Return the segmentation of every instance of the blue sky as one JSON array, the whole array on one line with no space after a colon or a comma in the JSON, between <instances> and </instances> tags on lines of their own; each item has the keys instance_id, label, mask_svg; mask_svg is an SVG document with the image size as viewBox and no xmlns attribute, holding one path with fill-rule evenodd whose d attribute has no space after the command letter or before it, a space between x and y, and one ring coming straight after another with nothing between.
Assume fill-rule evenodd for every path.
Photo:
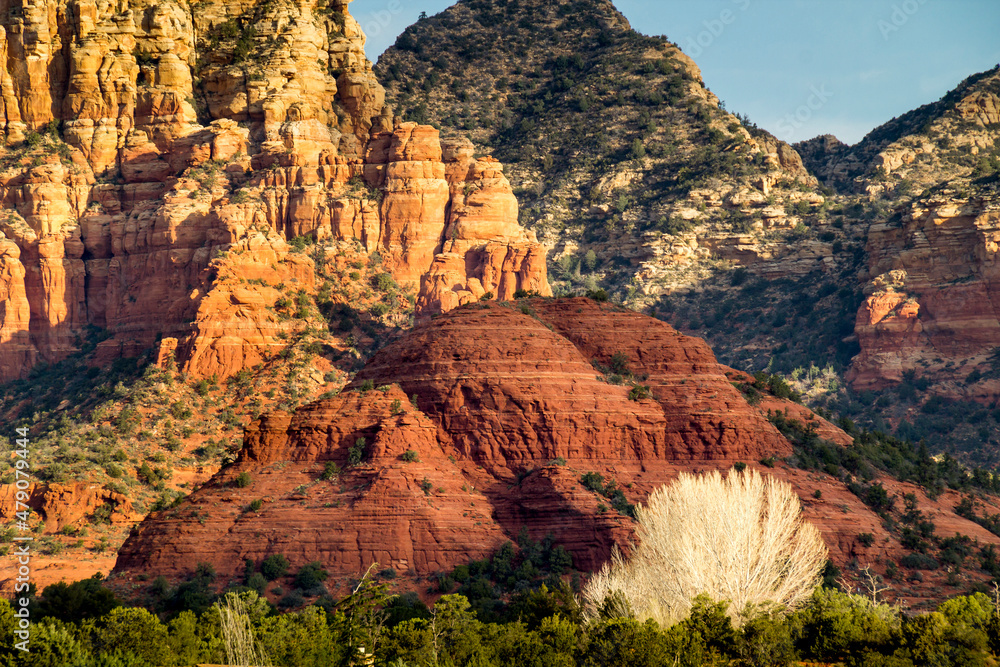
<instances>
[{"instance_id":1,"label":"blue sky","mask_svg":"<svg viewBox=\"0 0 1000 667\"><path fill-rule=\"evenodd\" d=\"M1000 0L613 0L635 28L647 34L665 35L680 46L701 68L706 85L724 101L729 111L742 113L783 140L797 141L828 132L849 143L858 142L868 131L895 116L941 97L968 75L1000 64ZM354 0L350 9L369 36L367 52L374 61L423 10L432 15L454 3L444 0Z\"/></svg>"}]
</instances>

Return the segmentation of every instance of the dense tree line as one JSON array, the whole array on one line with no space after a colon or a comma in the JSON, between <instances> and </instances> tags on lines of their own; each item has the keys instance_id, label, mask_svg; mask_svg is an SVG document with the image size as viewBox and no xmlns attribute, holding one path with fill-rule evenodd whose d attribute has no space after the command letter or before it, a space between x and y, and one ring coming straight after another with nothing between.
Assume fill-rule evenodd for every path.
<instances>
[{"instance_id":1,"label":"dense tree line","mask_svg":"<svg viewBox=\"0 0 1000 667\"><path fill-rule=\"evenodd\" d=\"M568 584L552 590L544 586L510 595L490 611L492 622L481 619L464 595L447 594L429 608L414 595L387 596L384 585L365 579L351 595L328 606L312 605L284 614L251 591L236 592L259 647L272 665L307 666L350 665L362 648L379 665L407 666L428 665L578 665L585 666L728 665L781 666L804 660L860 666L959 665L966 667L995 664L1000 655L1000 614L995 600L981 593L949 599L932 612L909 617L901 608L879 603L866 596L820 587L802 606L790 613L765 605L740 610L738 628L733 623L726 603L699 597L685 619L668 627L622 615L620 605L610 603L593 618L586 619ZM211 606L197 614L189 609L159 616L143 608L124 606L96 580L47 587L34 606L30 655L12 650L15 618L10 603L0 599L0 665L71 667L136 667L226 662L225 604Z\"/></svg>"}]
</instances>

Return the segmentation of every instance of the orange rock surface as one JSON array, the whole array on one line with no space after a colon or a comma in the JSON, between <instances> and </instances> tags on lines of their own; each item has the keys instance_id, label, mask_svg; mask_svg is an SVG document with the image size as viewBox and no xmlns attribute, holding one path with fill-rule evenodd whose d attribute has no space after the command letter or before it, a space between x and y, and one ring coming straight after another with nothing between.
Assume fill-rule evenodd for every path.
<instances>
[{"instance_id":1,"label":"orange rock surface","mask_svg":"<svg viewBox=\"0 0 1000 667\"><path fill-rule=\"evenodd\" d=\"M99 485L76 482L69 484L31 484L27 490L29 497L27 504L41 519L44 524L46 532L56 532L67 526L74 526L103 506L108 506L110 523L125 523L135 521L138 517L129 499L122 494L107 489ZM15 484L2 484L0 488L0 519L12 520L17 512Z\"/></svg>"},{"instance_id":2,"label":"orange rock surface","mask_svg":"<svg viewBox=\"0 0 1000 667\"><path fill-rule=\"evenodd\" d=\"M116 4L60 0L27 8L0 29L0 52L7 52L0 78L0 130L8 147L0 167L0 292L7 307L0 314L0 381L23 376L37 361L54 362L75 351L89 324L108 330L114 337L102 344L97 361L138 354L158 344L194 376L229 375L274 353L276 328L264 312L281 296L269 289L218 278L253 264L274 266L268 277L297 276L301 285L312 283L307 264L290 259L283 241L308 234L320 241L358 241L368 253L379 252L396 280L416 295L421 313L446 310L489 293L507 299L519 288L549 295L543 246L518 225L516 200L498 162L473 156L468 142L441 143L437 129L396 120L364 54L364 36L342 0L321 9L308 0L254 7L231 0L206 0L186 9L178 5L131 0ZM232 251L243 256L234 262L218 261Z\"/></svg>"},{"instance_id":3,"label":"orange rock surface","mask_svg":"<svg viewBox=\"0 0 1000 667\"><path fill-rule=\"evenodd\" d=\"M848 378L856 388L884 388L900 381L908 369L933 381L954 381L953 365L958 363L963 378L985 361L1000 336L1000 318L996 306L1000 301L1000 273L995 258L1000 238L1000 216L984 201L930 200L911 205L903 214L901 223L873 224L868 243L871 281L866 288L867 297L857 315L855 330L862 351L852 363ZM990 386L975 386L957 394L955 387L938 386L935 392L970 398L995 396L1000 385L986 381Z\"/></svg>"},{"instance_id":4,"label":"orange rock surface","mask_svg":"<svg viewBox=\"0 0 1000 667\"><path fill-rule=\"evenodd\" d=\"M284 553L295 565L319 560L334 574L355 573L375 561L403 572L434 572L467 559L488 554L502 543L505 535L491 519L489 499L472 487L436 440L436 425L425 415L411 407L406 396L396 388L386 392L351 393L309 405L293 415L277 413L266 416L246 429L246 445L237 463L221 472L176 509L157 513L137 528L119 553L118 569L182 574L191 563L210 562L221 572L229 574L248 557L259 561L271 553ZM369 449L366 462L328 480L320 479L328 460L347 468L348 450L363 436ZM250 473L250 486L238 489L234 481L240 472ZM248 504L257 498L263 502L260 511L249 511ZM419 460L403 461L402 454L413 450Z\"/></svg>"}]
</instances>

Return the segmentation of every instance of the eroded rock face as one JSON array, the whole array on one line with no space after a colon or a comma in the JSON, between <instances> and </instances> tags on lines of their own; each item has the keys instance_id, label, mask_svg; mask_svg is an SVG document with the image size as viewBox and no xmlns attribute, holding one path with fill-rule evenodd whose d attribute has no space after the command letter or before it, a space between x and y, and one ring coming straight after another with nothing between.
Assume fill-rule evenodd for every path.
<instances>
[{"instance_id":1,"label":"eroded rock face","mask_svg":"<svg viewBox=\"0 0 1000 667\"><path fill-rule=\"evenodd\" d=\"M1000 303L1000 270L996 255L1000 240L1000 214L990 202L979 200L961 201L941 199L922 201L911 205L898 220L873 226L869 234L870 273L875 276L866 287L867 297L858 312L855 329L863 352L853 362L848 377L856 388L881 388L899 382L907 370L914 370L931 380L953 376L954 369L944 370L944 365L962 365L966 376L987 359L1000 337L1000 319L997 314ZM972 388L973 396L993 393L998 387L982 384Z\"/></svg>"},{"instance_id":2,"label":"eroded rock face","mask_svg":"<svg viewBox=\"0 0 1000 667\"><path fill-rule=\"evenodd\" d=\"M186 569L185 562L210 562L222 573L249 557L259 560L271 553L285 553L295 564L319 560L335 573L355 572L373 562L402 571L432 572L469 557L486 554L503 542L503 534L489 516L489 502L479 491L468 487L459 467L451 463L436 438L436 425L410 405L406 396L396 389L385 392L351 393L313 404L293 414L273 413L247 427L246 447L236 465L218 474L192 498L192 503L162 514L138 527L119 557L120 569L146 569L176 574ZM365 463L327 481L319 479L328 460L347 468L349 449L364 436L369 452ZM232 481L242 471L249 471L253 482L245 489L237 489ZM203 506L204 523L190 520L191 510ZM262 499L262 509L256 512L246 510L250 499ZM418 459L408 463L401 457L409 450ZM218 509L207 509L220 500Z\"/></svg>"},{"instance_id":3,"label":"eroded rock face","mask_svg":"<svg viewBox=\"0 0 1000 667\"><path fill-rule=\"evenodd\" d=\"M363 50L364 36L343 2L239 3L223 0L187 4L138 0L115 3L63 1L30 5L0 33L0 51L7 51L0 82L6 152L0 155L0 289L6 298L0 317L0 381L23 376L37 361L54 362L73 352L88 324L109 330L114 337L101 345L101 360L139 353L158 343L194 376L229 375L279 349L265 312L282 295L266 285L234 285L240 270L268 274L254 277L289 286L281 277L291 275L304 290L315 281L309 263L290 256L284 241L308 235L322 242L358 241L368 253L379 252L396 280L418 297L418 310L427 313L451 308L489 293L508 299L518 288L548 294L543 248L517 224L517 203L498 162L474 156L466 144L442 145L436 129L395 120ZM218 261L233 252L242 258Z\"/></svg>"},{"instance_id":4,"label":"eroded rock face","mask_svg":"<svg viewBox=\"0 0 1000 667\"><path fill-rule=\"evenodd\" d=\"M537 537L550 533L574 554L578 568L596 568L608 557L610 545L631 535L628 518L598 509L603 499L579 484L581 473L593 471L615 479L636 500L686 466L728 467L734 461L789 455L791 447L757 410L743 401L704 342L681 335L660 321L582 299L550 301L524 300L534 315L487 303L471 305L431 320L381 352L359 375L353 389L291 413L273 412L248 426L240 458L175 509L153 514L121 548L117 571L180 575L204 560L227 574L249 559L283 552L296 566L319 559L333 574L354 574L373 562L423 576L491 553L524 526ZM607 364L615 353L623 354L632 373L646 375L653 398L629 400L629 386L609 384L592 363ZM361 446L366 452L362 464L349 466L350 449ZM329 461L344 469L331 480L320 478ZM243 472L250 474L251 486L241 490L233 482ZM248 502L262 499L260 511L247 511ZM365 379L380 388L360 392Z\"/></svg>"},{"instance_id":5,"label":"eroded rock face","mask_svg":"<svg viewBox=\"0 0 1000 667\"><path fill-rule=\"evenodd\" d=\"M551 301L530 300L529 315L499 307L463 310L460 315L432 322L379 352L354 380L355 388L366 380L397 384L409 395L416 394L422 410L437 418L463 455L486 467L531 467L558 457L591 460L754 460L778 452L790 453L787 441L734 389L705 342L678 334L670 325L633 312L599 308L586 298ZM629 386L609 384L593 364L611 367L614 354L626 355L628 369L650 387L652 399L629 400ZM495 433L512 434L497 440Z\"/></svg>"},{"instance_id":6,"label":"eroded rock face","mask_svg":"<svg viewBox=\"0 0 1000 667\"><path fill-rule=\"evenodd\" d=\"M106 511L106 520L114 524L135 522L141 516L134 511L130 500L120 493L109 490L100 485L75 482L68 484L31 484L27 490L29 497L27 503L42 519L46 532L54 533L66 526L74 526L99 511ZM0 485L0 519L13 520L18 510L16 502L16 488L14 484Z\"/></svg>"},{"instance_id":7,"label":"eroded rock face","mask_svg":"<svg viewBox=\"0 0 1000 667\"><path fill-rule=\"evenodd\" d=\"M633 536L631 519L605 507L607 500L581 485L582 474L593 471L615 481L633 503L684 471L726 470L739 460L791 483L801 497L806 518L818 525L837 564L856 559L881 573L889 558L898 559L904 550L875 514L836 477L789 467L779 460L772 468L754 463L789 456L793 449L765 418L768 411L781 411L812 426L836 446L851 446L851 437L802 406L771 397L752 407L732 385L745 375L719 365L703 341L685 336L652 318L580 299L520 300L516 309L487 303L469 305L429 320L380 352L341 395L311 404L293 413L268 413L245 430L245 445L237 461L173 509L151 514L132 534L119 553L116 571L127 578L140 574L184 577L201 562L210 562L223 577L238 575L245 560L283 553L295 568L318 559L335 578L356 576L375 562L403 573L401 587L417 586L412 578L449 571L457 565L488 555L524 528L537 540L549 535L571 552L576 567L587 571L602 566L615 542L625 547ZM920 509L940 525L987 543L1000 543L996 536L951 512L958 494L932 501L914 487L885 479L889 493L916 493ZM628 386L610 384L593 363L644 378L652 397L630 401ZM360 464L350 465L351 449L365 452ZM250 476L249 487L234 483L243 472ZM866 546L858 535L870 531L875 540Z\"/></svg>"}]
</instances>

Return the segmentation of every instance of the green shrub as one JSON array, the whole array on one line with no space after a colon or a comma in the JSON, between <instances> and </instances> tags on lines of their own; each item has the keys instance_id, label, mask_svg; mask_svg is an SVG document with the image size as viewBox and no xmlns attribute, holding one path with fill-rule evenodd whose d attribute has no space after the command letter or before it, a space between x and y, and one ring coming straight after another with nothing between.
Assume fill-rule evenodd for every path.
<instances>
[{"instance_id":1,"label":"green shrub","mask_svg":"<svg viewBox=\"0 0 1000 667\"><path fill-rule=\"evenodd\" d=\"M179 400L171 404L170 411L171 415L176 419L183 420L189 419L192 415L192 411Z\"/></svg>"},{"instance_id":2,"label":"green shrub","mask_svg":"<svg viewBox=\"0 0 1000 667\"><path fill-rule=\"evenodd\" d=\"M651 395L649 386L641 385L637 384L631 388L628 395L628 400L637 401L650 398Z\"/></svg>"},{"instance_id":3,"label":"green shrub","mask_svg":"<svg viewBox=\"0 0 1000 667\"><path fill-rule=\"evenodd\" d=\"M372 286L382 292L387 292L397 289L397 284L391 274L383 272L375 275L371 280Z\"/></svg>"},{"instance_id":4,"label":"green shrub","mask_svg":"<svg viewBox=\"0 0 1000 667\"><path fill-rule=\"evenodd\" d=\"M165 469L151 467L145 461L137 470L137 476L139 480L155 488L161 486L165 480L169 479L170 475L169 470Z\"/></svg>"},{"instance_id":5,"label":"green shrub","mask_svg":"<svg viewBox=\"0 0 1000 667\"><path fill-rule=\"evenodd\" d=\"M629 503L622 490L617 487L617 483L612 479L605 482L603 476L598 473L592 472L588 472L581 476L580 482L585 488L601 495L610 500L613 508L620 513L627 516L635 517L635 506Z\"/></svg>"},{"instance_id":6,"label":"green shrub","mask_svg":"<svg viewBox=\"0 0 1000 667\"><path fill-rule=\"evenodd\" d=\"M263 595L267 586L267 580L261 572L253 572L246 581L247 586L258 593L258 595Z\"/></svg>"},{"instance_id":7,"label":"green shrub","mask_svg":"<svg viewBox=\"0 0 1000 667\"><path fill-rule=\"evenodd\" d=\"M287 558L281 554L272 554L264 559L260 569L261 573L267 581L274 581L284 576L288 571L290 564Z\"/></svg>"},{"instance_id":8,"label":"green shrub","mask_svg":"<svg viewBox=\"0 0 1000 667\"><path fill-rule=\"evenodd\" d=\"M116 607L105 616L95 634L97 645L103 646L108 653L116 651L133 656L134 664L147 664L156 665L167 664L170 654L166 627L162 625L157 617L145 609L125 607ZM109 661L102 664L114 664Z\"/></svg>"},{"instance_id":9,"label":"green shrub","mask_svg":"<svg viewBox=\"0 0 1000 667\"><path fill-rule=\"evenodd\" d=\"M71 583L60 582L46 586L37 603L37 620L48 617L71 623L77 623L89 618L100 618L116 607L120 606L121 602L113 592L103 586L101 574L96 574L90 578Z\"/></svg>"},{"instance_id":10,"label":"green shrub","mask_svg":"<svg viewBox=\"0 0 1000 667\"><path fill-rule=\"evenodd\" d=\"M634 159L641 159L646 156L646 151L645 147L640 139L635 139L633 142L629 151L629 158Z\"/></svg>"},{"instance_id":11,"label":"green shrub","mask_svg":"<svg viewBox=\"0 0 1000 667\"><path fill-rule=\"evenodd\" d=\"M297 590L293 590L286 594L278 601L277 606L283 609L292 609L300 607L305 604L305 599L303 593Z\"/></svg>"},{"instance_id":12,"label":"green shrub","mask_svg":"<svg viewBox=\"0 0 1000 667\"><path fill-rule=\"evenodd\" d=\"M252 476L248 472L244 471L236 476L233 482L234 485L239 488L245 488L251 485L252 481Z\"/></svg>"},{"instance_id":13,"label":"green shrub","mask_svg":"<svg viewBox=\"0 0 1000 667\"><path fill-rule=\"evenodd\" d=\"M327 572L319 561L314 561L301 567L295 578L294 585L309 595L318 595L325 591L322 582L326 580L329 576Z\"/></svg>"},{"instance_id":14,"label":"green shrub","mask_svg":"<svg viewBox=\"0 0 1000 667\"><path fill-rule=\"evenodd\" d=\"M300 253L304 251L306 247L315 243L315 240L310 236L297 236L290 240L289 244L294 252Z\"/></svg>"},{"instance_id":15,"label":"green shrub","mask_svg":"<svg viewBox=\"0 0 1000 667\"><path fill-rule=\"evenodd\" d=\"M348 461L349 465L358 465L362 460L364 456L366 447L366 439L363 437L359 437L355 442L354 446L349 448L349 452Z\"/></svg>"},{"instance_id":16,"label":"green shrub","mask_svg":"<svg viewBox=\"0 0 1000 667\"><path fill-rule=\"evenodd\" d=\"M608 301L609 297L607 292L603 289L596 289L592 290L587 290L586 297L597 302L604 302Z\"/></svg>"},{"instance_id":17,"label":"green shrub","mask_svg":"<svg viewBox=\"0 0 1000 667\"><path fill-rule=\"evenodd\" d=\"M800 651L813 659L828 662L841 661L853 656L857 657L868 651L891 650L892 643L900 629L900 616L895 608L885 605L875 604L867 597L845 593L829 588L820 588L814 592L809 603L790 620L792 624L801 626Z\"/></svg>"},{"instance_id":18,"label":"green shrub","mask_svg":"<svg viewBox=\"0 0 1000 667\"><path fill-rule=\"evenodd\" d=\"M764 611L752 614L743 624L735 641L735 653L739 658L739 664L761 667L788 667L793 664L796 654L790 624L776 611ZM726 643L721 643L721 647L726 647Z\"/></svg>"},{"instance_id":19,"label":"green shrub","mask_svg":"<svg viewBox=\"0 0 1000 667\"><path fill-rule=\"evenodd\" d=\"M408 462L419 462L419 456L417 452L413 450L408 450L402 454L402 460Z\"/></svg>"},{"instance_id":20,"label":"green shrub","mask_svg":"<svg viewBox=\"0 0 1000 667\"><path fill-rule=\"evenodd\" d=\"M916 570L936 570L939 566L939 562L934 558L926 554L918 553L911 553L902 557L899 562L904 567Z\"/></svg>"},{"instance_id":21,"label":"green shrub","mask_svg":"<svg viewBox=\"0 0 1000 667\"><path fill-rule=\"evenodd\" d=\"M583 475L580 480L582 485L589 490L599 493L603 493L604 487L604 477L598 473L592 472L588 472Z\"/></svg>"}]
</instances>

